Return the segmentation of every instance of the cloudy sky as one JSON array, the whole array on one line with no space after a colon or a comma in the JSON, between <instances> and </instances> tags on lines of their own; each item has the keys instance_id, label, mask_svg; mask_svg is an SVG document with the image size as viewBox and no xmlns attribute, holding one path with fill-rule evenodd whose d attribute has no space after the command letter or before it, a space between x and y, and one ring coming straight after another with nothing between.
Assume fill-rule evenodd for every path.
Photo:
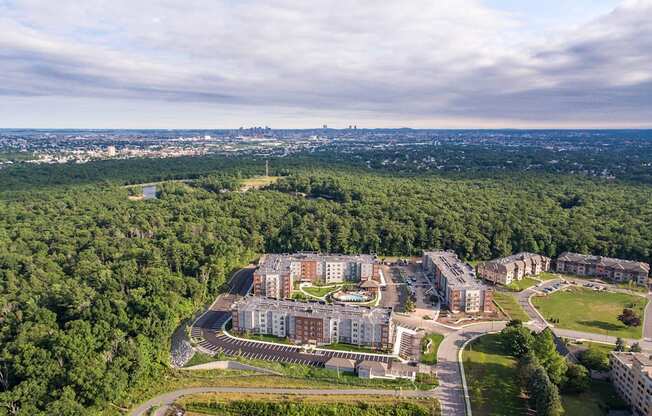
<instances>
[{"instance_id":1,"label":"cloudy sky","mask_svg":"<svg viewBox=\"0 0 652 416\"><path fill-rule=\"evenodd\" d=\"M251 0L0 0L0 127L195 128L210 128L266 125L279 128L328 126L465 128L500 127L652 127L652 0L403 0L399 1Z\"/></svg>"}]
</instances>

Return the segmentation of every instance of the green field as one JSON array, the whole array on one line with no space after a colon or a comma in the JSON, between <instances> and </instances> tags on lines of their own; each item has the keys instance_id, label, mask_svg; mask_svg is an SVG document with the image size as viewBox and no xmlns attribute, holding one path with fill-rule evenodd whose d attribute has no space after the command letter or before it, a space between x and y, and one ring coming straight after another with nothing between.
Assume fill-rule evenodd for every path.
<instances>
[{"instance_id":1,"label":"green field","mask_svg":"<svg viewBox=\"0 0 652 416\"><path fill-rule=\"evenodd\" d=\"M467 381L473 414L478 416L485 415L518 416L526 414L527 404L521 393L521 389L517 382L516 360L508 355L499 340L498 334L484 336L470 343L463 352L463 359L465 374Z\"/></svg>"},{"instance_id":2,"label":"green field","mask_svg":"<svg viewBox=\"0 0 652 416\"><path fill-rule=\"evenodd\" d=\"M546 319L554 318L559 319L558 327L574 330L637 339L642 336L642 327L627 327L616 318L622 312L623 308L634 305L633 309L642 316L646 301L640 297L628 294L596 291L580 288L572 288L564 291L559 291L544 297L533 297L532 302Z\"/></svg>"},{"instance_id":3,"label":"green field","mask_svg":"<svg viewBox=\"0 0 652 416\"><path fill-rule=\"evenodd\" d=\"M304 286L303 289L305 292L313 296L319 297L320 298L326 296L327 294L337 290L341 287L339 285L337 286L330 287L318 286Z\"/></svg>"},{"instance_id":4,"label":"green field","mask_svg":"<svg viewBox=\"0 0 652 416\"><path fill-rule=\"evenodd\" d=\"M349 351L369 353L377 353L382 352L368 347L355 345L351 344L341 343L331 343L320 348L334 350L345 351Z\"/></svg>"},{"instance_id":5,"label":"green field","mask_svg":"<svg viewBox=\"0 0 652 416\"><path fill-rule=\"evenodd\" d=\"M527 403L518 385L516 360L507 354L500 342L498 334L490 334L482 337L469 344L463 353L464 364L473 414L477 416L499 415L504 416L519 416L527 414ZM562 402L566 416L607 416L609 409L622 409L627 406L620 400L610 382L592 380L589 391L576 395L562 394Z\"/></svg>"},{"instance_id":6,"label":"green field","mask_svg":"<svg viewBox=\"0 0 652 416\"><path fill-rule=\"evenodd\" d=\"M528 278L524 278L521 280L513 281L510 285L506 286L511 290L516 291L521 291L537 284L540 283L539 281L534 279Z\"/></svg>"},{"instance_id":7,"label":"green field","mask_svg":"<svg viewBox=\"0 0 652 416\"><path fill-rule=\"evenodd\" d=\"M517 299L509 293L495 291L494 294L494 302L500 306L504 310L506 314L508 314L510 319L517 319L526 322L530 320L529 316L525 312L521 306L518 303Z\"/></svg>"},{"instance_id":8,"label":"green field","mask_svg":"<svg viewBox=\"0 0 652 416\"><path fill-rule=\"evenodd\" d=\"M549 272L544 272L537 275L538 280L539 279L545 281L555 279L560 277L560 275L555 273Z\"/></svg>"},{"instance_id":9,"label":"green field","mask_svg":"<svg viewBox=\"0 0 652 416\"><path fill-rule=\"evenodd\" d=\"M433 365L437 363L437 354L440 343L444 340L444 335L433 333L426 335L422 340L421 348L422 346L421 362L425 364ZM426 346L428 343L428 341L431 341L430 349L426 350Z\"/></svg>"},{"instance_id":10,"label":"green field","mask_svg":"<svg viewBox=\"0 0 652 416\"><path fill-rule=\"evenodd\" d=\"M250 334L245 333L241 334L232 334L235 336L239 337L253 340L271 342L292 345L294 344L290 340L286 338L282 338L271 335L261 334Z\"/></svg>"}]
</instances>

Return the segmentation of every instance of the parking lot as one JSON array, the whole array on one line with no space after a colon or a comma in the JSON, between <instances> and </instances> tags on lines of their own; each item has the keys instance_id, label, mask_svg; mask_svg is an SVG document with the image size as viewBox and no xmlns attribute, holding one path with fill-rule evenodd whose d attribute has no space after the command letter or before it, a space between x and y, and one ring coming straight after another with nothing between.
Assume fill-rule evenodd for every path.
<instances>
[{"instance_id":1,"label":"parking lot","mask_svg":"<svg viewBox=\"0 0 652 416\"><path fill-rule=\"evenodd\" d=\"M233 338L220 332L223 325L230 317L230 310L210 310L197 320L191 329L191 336L199 341L197 345L211 353L222 353L228 355L235 355L251 359L258 359L276 362L293 363L323 367L325 362L334 357L353 359L357 362L364 360L386 362L390 362L392 357L385 355L377 355L353 352L325 350L317 349L309 352L298 346L275 344L269 344L242 339Z\"/></svg>"}]
</instances>

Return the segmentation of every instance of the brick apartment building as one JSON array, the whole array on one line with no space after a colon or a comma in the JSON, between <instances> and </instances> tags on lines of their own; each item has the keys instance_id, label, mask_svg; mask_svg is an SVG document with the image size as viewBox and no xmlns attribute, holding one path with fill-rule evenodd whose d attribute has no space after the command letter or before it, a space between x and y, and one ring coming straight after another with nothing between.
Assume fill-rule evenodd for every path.
<instances>
[{"instance_id":1,"label":"brick apartment building","mask_svg":"<svg viewBox=\"0 0 652 416\"><path fill-rule=\"evenodd\" d=\"M473 314L495 312L493 301L493 290L476 277L472 266L461 261L453 251L424 251L422 261L422 266L425 274L434 277L434 287L443 295L442 304L454 313L464 312Z\"/></svg>"},{"instance_id":2,"label":"brick apartment building","mask_svg":"<svg viewBox=\"0 0 652 416\"><path fill-rule=\"evenodd\" d=\"M307 281L318 284L339 283L345 281L364 281L369 280L380 281L380 264L373 255L348 255L309 253L296 253L294 254L266 254L260 259L258 267L254 273L254 282L253 291L255 295L265 296L279 299L290 298L295 281Z\"/></svg>"},{"instance_id":3,"label":"brick apartment building","mask_svg":"<svg viewBox=\"0 0 652 416\"><path fill-rule=\"evenodd\" d=\"M393 313L391 308L376 308L339 304L326 304L322 302L306 302L274 299L258 296L248 296L233 304L232 309L233 330L242 332L271 335L304 343L328 344L338 342L371 347L376 349L391 350L395 335L395 327L392 320Z\"/></svg>"},{"instance_id":4,"label":"brick apartment building","mask_svg":"<svg viewBox=\"0 0 652 416\"><path fill-rule=\"evenodd\" d=\"M592 276L606 279L615 282L627 282L632 281L640 285L647 285L650 268L649 264L641 262L613 258L601 256L587 255L568 252L564 252L556 259L556 271L560 273L572 274L582 276Z\"/></svg>"},{"instance_id":5,"label":"brick apartment building","mask_svg":"<svg viewBox=\"0 0 652 416\"><path fill-rule=\"evenodd\" d=\"M652 356L646 353L610 352L610 360L612 365L611 378L616 390L621 397L632 407L632 411L635 416L652 416Z\"/></svg>"},{"instance_id":6,"label":"brick apartment building","mask_svg":"<svg viewBox=\"0 0 652 416\"><path fill-rule=\"evenodd\" d=\"M482 278L497 284L508 285L515 281L521 280L526 276L531 275L535 276L550 269L551 259L545 256L537 254L524 252L513 255L484 262L479 263L477 267L477 273Z\"/></svg>"}]
</instances>

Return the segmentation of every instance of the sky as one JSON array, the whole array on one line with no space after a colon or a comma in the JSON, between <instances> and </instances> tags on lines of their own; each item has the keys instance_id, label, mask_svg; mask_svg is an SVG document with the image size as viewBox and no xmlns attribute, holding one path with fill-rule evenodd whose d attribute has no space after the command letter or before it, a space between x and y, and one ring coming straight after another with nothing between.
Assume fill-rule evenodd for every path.
<instances>
[{"instance_id":1,"label":"sky","mask_svg":"<svg viewBox=\"0 0 652 416\"><path fill-rule=\"evenodd\" d=\"M346 127L487 128L652 128L652 0L412 0L390 1L364 0L265 0L84 0L0 0L0 128L229 128L267 125L274 128Z\"/></svg>"}]
</instances>

